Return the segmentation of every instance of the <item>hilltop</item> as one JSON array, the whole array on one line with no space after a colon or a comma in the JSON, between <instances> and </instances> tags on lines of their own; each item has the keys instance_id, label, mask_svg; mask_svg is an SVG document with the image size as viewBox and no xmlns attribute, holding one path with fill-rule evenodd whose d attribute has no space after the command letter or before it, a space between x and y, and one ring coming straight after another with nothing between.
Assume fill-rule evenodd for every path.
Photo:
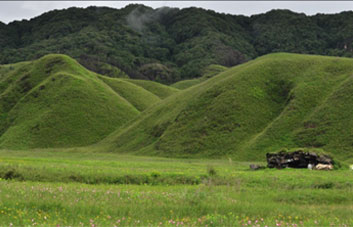
<instances>
[{"instance_id":1,"label":"hilltop","mask_svg":"<svg viewBox=\"0 0 353 227\"><path fill-rule=\"evenodd\" d=\"M322 149L342 159L352 158L353 152L351 128L353 127L353 121L351 117L353 113L353 59L280 53L267 55L241 65L229 69L197 85L173 95L143 112L134 122L117 130L99 144L105 149L118 152L133 152L141 154L181 157L233 157L237 160L262 160L265 153L278 150L282 148L311 147Z\"/></svg>"},{"instance_id":2,"label":"hilltop","mask_svg":"<svg viewBox=\"0 0 353 227\"><path fill-rule=\"evenodd\" d=\"M308 16L286 10L273 10L266 13L249 17L217 13L213 11L194 7L182 9L164 7L155 9L142 5L133 4L121 9L102 7L74 8L50 11L30 20L16 21L6 25L0 23L0 64L6 64L37 59L47 54L56 53L69 55L87 68L101 74L112 77L151 80L171 84L181 80L192 79L201 77L205 68L212 64L231 67L263 55L275 52L288 52L353 57L353 51L352 43L353 31L351 25L353 18L353 12L344 12L337 14Z\"/></svg>"},{"instance_id":3,"label":"hilltop","mask_svg":"<svg viewBox=\"0 0 353 227\"><path fill-rule=\"evenodd\" d=\"M45 148L50 147L68 147L88 145L99 141L112 132L136 117L145 109L161 101L163 97L158 96L140 86L123 79L109 78L92 72L84 68L77 62L68 56L54 54L45 56L37 60L0 66L0 147L9 147L13 149ZM146 81L167 94L178 90L151 82Z\"/></svg>"}]
</instances>

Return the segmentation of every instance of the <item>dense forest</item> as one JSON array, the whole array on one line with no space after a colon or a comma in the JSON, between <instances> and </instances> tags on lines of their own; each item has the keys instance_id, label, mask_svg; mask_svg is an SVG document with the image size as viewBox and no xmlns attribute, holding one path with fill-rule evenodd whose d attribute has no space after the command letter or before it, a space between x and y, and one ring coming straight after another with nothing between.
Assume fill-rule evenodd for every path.
<instances>
[{"instance_id":1,"label":"dense forest","mask_svg":"<svg viewBox=\"0 0 353 227\"><path fill-rule=\"evenodd\" d=\"M286 10L273 10L266 13L249 17L217 13L213 11L199 8L164 8L154 9L141 5L133 4L121 9L116 9L105 7L71 8L63 10L50 11L30 20L16 21L8 24L0 23L0 64L4 64L36 59L50 53L57 53L66 54L74 58L90 70L113 77L126 77L153 80L169 84L180 80L200 77L205 67L211 64L217 64L225 66L233 66L267 53L278 52L288 52L353 57L353 12L344 12L332 15L318 14L314 16L308 16Z\"/></svg>"}]
</instances>

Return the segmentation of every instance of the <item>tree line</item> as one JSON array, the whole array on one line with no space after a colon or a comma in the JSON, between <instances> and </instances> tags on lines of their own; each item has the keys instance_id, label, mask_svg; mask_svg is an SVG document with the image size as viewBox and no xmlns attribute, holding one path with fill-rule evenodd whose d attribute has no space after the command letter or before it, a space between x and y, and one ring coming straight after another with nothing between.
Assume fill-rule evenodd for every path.
<instances>
[{"instance_id":1,"label":"tree line","mask_svg":"<svg viewBox=\"0 0 353 227\"><path fill-rule=\"evenodd\" d=\"M182 9L164 7L155 9L142 5L132 4L120 9L104 7L73 8L50 11L30 20L15 21L6 25L0 22L0 64L5 64L28 60L33 60L50 53L60 53L69 55L91 70L113 77L127 77L153 80L169 84L180 80L200 77L204 68L212 63L227 66L233 66L265 54L276 52L285 52L353 57L353 12L345 12L330 15L320 14L313 16L292 12L288 10L275 10L249 17L244 16L224 14L195 7Z\"/></svg>"}]
</instances>

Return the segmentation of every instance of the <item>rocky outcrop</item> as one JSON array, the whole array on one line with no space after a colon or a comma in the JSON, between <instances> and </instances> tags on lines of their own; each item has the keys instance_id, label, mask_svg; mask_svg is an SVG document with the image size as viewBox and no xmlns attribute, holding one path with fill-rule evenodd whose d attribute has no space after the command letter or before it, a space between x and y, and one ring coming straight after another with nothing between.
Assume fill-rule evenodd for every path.
<instances>
[{"instance_id":1,"label":"rocky outcrop","mask_svg":"<svg viewBox=\"0 0 353 227\"><path fill-rule=\"evenodd\" d=\"M296 150L298 151L290 152L283 151L276 153L267 153L266 156L269 169L270 168L278 168L278 169L290 167L291 168L308 168L308 166L313 166L315 170L315 168L318 164L331 165L333 166L334 163L332 158L326 155L320 155L314 152L301 150Z\"/></svg>"}]
</instances>

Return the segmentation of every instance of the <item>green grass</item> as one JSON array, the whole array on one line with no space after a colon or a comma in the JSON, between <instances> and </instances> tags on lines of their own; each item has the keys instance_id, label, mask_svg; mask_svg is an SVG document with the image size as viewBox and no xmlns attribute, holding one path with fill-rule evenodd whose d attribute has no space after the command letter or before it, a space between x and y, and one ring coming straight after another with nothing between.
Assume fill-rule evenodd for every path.
<instances>
[{"instance_id":1,"label":"green grass","mask_svg":"<svg viewBox=\"0 0 353 227\"><path fill-rule=\"evenodd\" d=\"M198 84L204 81L200 78L196 78L198 79L191 79L179 81L171 85L171 87L172 87L183 90Z\"/></svg>"},{"instance_id":2,"label":"green grass","mask_svg":"<svg viewBox=\"0 0 353 227\"><path fill-rule=\"evenodd\" d=\"M134 106L137 110L142 111L162 100L159 97L149 91L145 90L144 88L134 84L126 80L113 78L103 77L105 76L101 76L97 77L99 78L105 83L111 87L115 92L125 99Z\"/></svg>"},{"instance_id":3,"label":"green grass","mask_svg":"<svg viewBox=\"0 0 353 227\"><path fill-rule=\"evenodd\" d=\"M31 225L35 223L39 225L60 225L69 226L94 225L153 226L159 225L174 226L178 224L200 226L239 226L246 223L273 226L277 224L286 225L287 223L308 226L353 225L353 183L353 170L317 171L288 169L282 170L268 169L256 171L249 170L248 163L225 160L173 159L123 155L111 153L94 153L71 150L51 150L13 151L4 150L0 152L0 173L10 166L22 174L22 179L13 175L12 179L5 180L3 175L0 181L0 194L0 225ZM65 178L66 175L83 176L87 179L105 179L123 176L137 177L142 175L151 177L151 181L143 183L135 182L117 183L106 181L81 183L77 177ZM195 179L204 177L202 181L197 182L185 181L177 181L176 175ZM216 173L210 176L208 171L212 167ZM169 181L156 180L168 176Z\"/></svg>"},{"instance_id":4,"label":"green grass","mask_svg":"<svg viewBox=\"0 0 353 227\"><path fill-rule=\"evenodd\" d=\"M100 143L103 149L124 153L125 152L140 154L179 157L232 157L237 160L260 160L266 153L284 148L307 147L320 148L342 160L353 159L353 151L351 129L353 125L353 121L351 117L353 109L352 96L353 92L352 87L353 59L342 58L279 53L264 56L244 64L229 69L197 85L173 95L143 112L135 121L123 128L117 130Z\"/></svg>"},{"instance_id":5,"label":"green grass","mask_svg":"<svg viewBox=\"0 0 353 227\"><path fill-rule=\"evenodd\" d=\"M1 90L0 99L1 118L0 129L0 147L22 148L41 147L61 147L80 146L94 143L100 140L113 131L138 115L139 111L130 103L116 93L105 84L93 73L85 69L72 59L63 55L48 55L36 61L18 67L2 78L1 83L5 88Z\"/></svg>"},{"instance_id":6,"label":"green grass","mask_svg":"<svg viewBox=\"0 0 353 227\"><path fill-rule=\"evenodd\" d=\"M265 56L225 71L215 76L211 70L206 76L212 77L183 91L153 82L127 79L109 78L90 72L69 57L62 55L48 55L36 61L0 66L0 147L12 150L0 150L0 225L19 226L35 225L86 226L112 226L116 225L131 226L183 225L194 226L236 226L246 225L265 226L349 226L353 225L353 171L345 168L332 171L313 171L306 169L266 169L252 172L249 168L250 160L264 165L265 154L285 147L289 149L299 147L318 150L331 155L346 165L353 161L352 129L353 59L279 53ZM177 159L186 156L190 159ZM217 157L224 159L205 159Z\"/></svg>"},{"instance_id":7,"label":"green grass","mask_svg":"<svg viewBox=\"0 0 353 227\"><path fill-rule=\"evenodd\" d=\"M226 70L227 68L227 67L219 65L210 65L204 69L202 77L194 79L185 80L179 81L171 85L171 87L174 87L182 90L193 86L198 84L208 79L213 77Z\"/></svg>"},{"instance_id":8,"label":"green grass","mask_svg":"<svg viewBox=\"0 0 353 227\"><path fill-rule=\"evenodd\" d=\"M83 146L93 144L89 149L93 150L145 155L155 155L173 157L231 157L239 161L260 160L268 152L272 152L284 148L319 148L341 160L353 160L352 129L353 64L353 59L308 55L278 53L264 56L241 65L228 69L213 64L205 70L203 82L183 90L149 81L114 78L109 78L90 72L68 57L61 55L50 55L33 62L25 62L13 65L0 66L0 147L5 148L17 149Z\"/></svg>"},{"instance_id":9,"label":"green grass","mask_svg":"<svg viewBox=\"0 0 353 227\"><path fill-rule=\"evenodd\" d=\"M135 84L149 91L157 96L162 99L164 99L170 96L179 92L179 89L175 88L165 85L152 81L144 80L139 80L127 79L128 82Z\"/></svg>"},{"instance_id":10,"label":"green grass","mask_svg":"<svg viewBox=\"0 0 353 227\"><path fill-rule=\"evenodd\" d=\"M70 147L87 145L97 142L115 130L136 117L145 109L161 100L159 97L139 86L124 80L104 77L87 70L72 59L64 55L49 55L32 62L26 62L10 65L0 66L0 147L5 147L15 149L42 148L51 147Z\"/></svg>"}]
</instances>

